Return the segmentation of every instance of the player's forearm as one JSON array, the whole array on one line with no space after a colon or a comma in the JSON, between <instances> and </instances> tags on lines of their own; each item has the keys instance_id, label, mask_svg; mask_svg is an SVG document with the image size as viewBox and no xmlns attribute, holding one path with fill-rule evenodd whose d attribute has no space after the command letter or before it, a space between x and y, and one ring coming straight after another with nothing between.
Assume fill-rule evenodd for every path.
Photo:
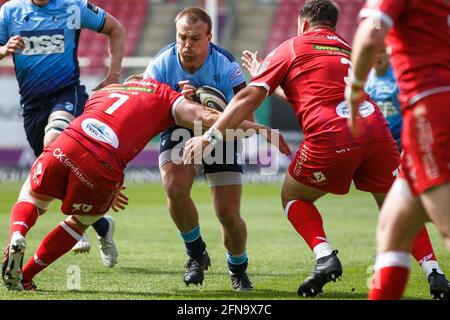
<instances>
[{"instance_id":1,"label":"player's forearm","mask_svg":"<svg viewBox=\"0 0 450 320\"><path fill-rule=\"evenodd\" d=\"M271 129L270 128L261 124L256 123L251 121L245 120L236 128L241 130L234 130L234 135L237 139L241 139L250 137L254 135L255 134L260 134L262 130L263 132L267 132ZM227 135L225 135L225 140L229 140L231 139L227 139Z\"/></svg>"},{"instance_id":2,"label":"player's forearm","mask_svg":"<svg viewBox=\"0 0 450 320\"><path fill-rule=\"evenodd\" d=\"M109 49L110 53L110 57L109 74L118 78L120 75L121 68L125 50L125 44L126 34L125 30L122 26L112 30L110 37Z\"/></svg>"},{"instance_id":3,"label":"player's forearm","mask_svg":"<svg viewBox=\"0 0 450 320\"><path fill-rule=\"evenodd\" d=\"M8 45L3 45L5 46L0 46L0 60L1 60L5 57L6 57L8 53L7 46Z\"/></svg>"},{"instance_id":4,"label":"player's forearm","mask_svg":"<svg viewBox=\"0 0 450 320\"><path fill-rule=\"evenodd\" d=\"M246 119L250 118L253 120L245 120L237 126L237 129L242 129L238 131L234 130L229 131L234 135L237 131L235 137L239 139L249 137L260 131L258 130L269 130L266 126L258 124L254 122L254 118L251 112ZM200 116L203 129L206 130L213 126L219 119L222 113L216 110L204 107L203 106L203 111L201 116ZM225 134L225 140L232 140L235 138L231 137L227 138Z\"/></svg>"},{"instance_id":5,"label":"player's forearm","mask_svg":"<svg viewBox=\"0 0 450 320\"><path fill-rule=\"evenodd\" d=\"M219 111L212 109L206 107L202 105L187 99L184 99L177 107L175 113L175 123L180 126L193 130L196 130L195 126L200 124L203 130L210 128L213 124L217 121L221 114Z\"/></svg>"},{"instance_id":6,"label":"player's forearm","mask_svg":"<svg viewBox=\"0 0 450 320\"><path fill-rule=\"evenodd\" d=\"M382 23L378 28L374 26L374 21L369 18L362 21L355 35L352 52L352 77L350 80L361 86L367 77L374 63L376 54L383 45L384 43L384 38L387 32L386 26Z\"/></svg>"},{"instance_id":7,"label":"player's forearm","mask_svg":"<svg viewBox=\"0 0 450 320\"><path fill-rule=\"evenodd\" d=\"M287 99L285 94L283 90L280 86L278 86L273 93L273 95L274 95L286 103L290 104L289 103L289 101Z\"/></svg>"},{"instance_id":8,"label":"player's forearm","mask_svg":"<svg viewBox=\"0 0 450 320\"><path fill-rule=\"evenodd\" d=\"M103 34L109 37L109 53L110 57L109 72L109 76L119 78L121 69L122 62L125 50L126 30L124 26L115 18L107 13L105 24L101 32Z\"/></svg>"},{"instance_id":9,"label":"player's forearm","mask_svg":"<svg viewBox=\"0 0 450 320\"><path fill-rule=\"evenodd\" d=\"M238 93L232 100L218 120L213 126L218 129L223 133L225 133L226 129L234 129L238 127L250 114L254 112L263 101L266 95L266 91L264 88L249 86Z\"/></svg>"}]
</instances>

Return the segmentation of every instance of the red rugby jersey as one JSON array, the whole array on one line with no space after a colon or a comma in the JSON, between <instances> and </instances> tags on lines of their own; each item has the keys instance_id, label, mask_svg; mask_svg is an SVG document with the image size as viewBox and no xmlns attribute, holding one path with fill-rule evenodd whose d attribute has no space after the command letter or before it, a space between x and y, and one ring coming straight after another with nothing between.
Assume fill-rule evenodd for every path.
<instances>
[{"instance_id":1,"label":"red rugby jersey","mask_svg":"<svg viewBox=\"0 0 450 320\"><path fill-rule=\"evenodd\" d=\"M82 115L75 119L64 132L73 137L90 150L101 160L105 161L115 168L120 170L140 152L154 136L170 126L174 125L173 110L183 98L181 94L171 89L168 85L160 83L152 79L147 79L140 81L133 81L122 84L115 84L107 86L94 94L88 101Z\"/></svg>"},{"instance_id":2,"label":"red rugby jersey","mask_svg":"<svg viewBox=\"0 0 450 320\"><path fill-rule=\"evenodd\" d=\"M329 28L322 28L310 31L301 36L295 37L285 42L268 55L262 63L257 76L252 79L250 86L264 86L270 94L280 85L296 114L305 136L305 141L321 147L338 147L352 145L356 143L366 143L390 139L390 133L385 118L377 107L366 94L366 100L360 107L360 114L367 119L362 124L364 133L357 140L352 136L347 123L349 115L349 109L344 96L346 83L349 79L351 63L351 48L342 38Z\"/></svg>"},{"instance_id":3,"label":"red rugby jersey","mask_svg":"<svg viewBox=\"0 0 450 320\"><path fill-rule=\"evenodd\" d=\"M399 100L405 108L425 97L435 93L450 91L450 0L372 0L367 2L365 6L360 13L360 18L373 17L378 18L391 28L387 38L387 45L392 48L392 63L399 83L400 93Z\"/></svg>"}]
</instances>

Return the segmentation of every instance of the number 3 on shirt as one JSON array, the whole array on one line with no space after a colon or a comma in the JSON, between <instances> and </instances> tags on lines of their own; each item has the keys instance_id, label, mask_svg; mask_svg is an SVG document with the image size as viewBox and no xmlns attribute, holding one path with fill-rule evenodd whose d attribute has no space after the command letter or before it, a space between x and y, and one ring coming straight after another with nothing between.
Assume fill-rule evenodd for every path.
<instances>
[{"instance_id":1,"label":"number 3 on shirt","mask_svg":"<svg viewBox=\"0 0 450 320\"><path fill-rule=\"evenodd\" d=\"M111 115L112 114L129 99L129 96L121 94L116 93L112 93L107 97L112 98L118 98L118 100L111 105L105 112L106 113Z\"/></svg>"},{"instance_id":2,"label":"number 3 on shirt","mask_svg":"<svg viewBox=\"0 0 450 320\"><path fill-rule=\"evenodd\" d=\"M344 57L341 58L341 63L345 65L349 65L348 72L348 76L343 78L346 85L348 85L350 84L351 70L351 60L348 59Z\"/></svg>"}]
</instances>

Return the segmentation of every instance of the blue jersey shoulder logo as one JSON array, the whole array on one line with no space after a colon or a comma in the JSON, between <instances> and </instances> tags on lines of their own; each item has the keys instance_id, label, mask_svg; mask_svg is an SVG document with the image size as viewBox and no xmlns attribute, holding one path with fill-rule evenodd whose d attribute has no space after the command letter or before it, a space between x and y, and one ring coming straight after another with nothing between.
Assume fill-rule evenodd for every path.
<instances>
[{"instance_id":1,"label":"blue jersey shoulder logo","mask_svg":"<svg viewBox=\"0 0 450 320\"><path fill-rule=\"evenodd\" d=\"M98 14L99 10L97 6L90 2L87 3L87 8L94 12L96 14Z\"/></svg>"}]
</instances>

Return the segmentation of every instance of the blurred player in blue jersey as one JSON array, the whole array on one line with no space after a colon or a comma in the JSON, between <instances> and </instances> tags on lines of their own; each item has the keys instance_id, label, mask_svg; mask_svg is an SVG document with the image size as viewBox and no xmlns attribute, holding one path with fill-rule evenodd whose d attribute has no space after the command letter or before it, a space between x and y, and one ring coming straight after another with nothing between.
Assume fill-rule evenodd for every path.
<instances>
[{"instance_id":1,"label":"blurred player in blue jersey","mask_svg":"<svg viewBox=\"0 0 450 320\"><path fill-rule=\"evenodd\" d=\"M229 52L211 43L211 32L212 24L210 16L201 8L192 7L181 11L176 18L176 41L162 49L147 68L146 75L169 85L174 89L181 92L186 98L192 99L198 87L206 85L219 89L226 97L229 102L235 94L246 85L241 68ZM206 245L201 236L198 212L190 196L190 192L196 172L195 166L182 164L182 154L179 148L181 141L186 142L192 135L186 128L174 127L162 133L161 140L159 162L163 183L168 199L169 212L185 243L188 260L184 277L185 284L202 284L205 270L210 266L210 259L206 250ZM240 214L240 204L242 188L242 166L240 162L240 154L235 143L230 142L215 149L216 153L227 150L224 154L233 152L234 163L214 164L204 164L203 168L212 191L215 211L222 226L223 240L227 253L227 258L233 289L238 291L254 289L246 272L248 261L246 249L247 233L246 225Z\"/></svg>"},{"instance_id":2,"label":"blurred player in blue jersey","mask_svg":"<svg viewBox=\"0 0 450 320\"><path fill-rule=\"evenodd\" d=\"M398 97L399 90L392 66L391 65L389 59L389 55L386 47L383 47L377 54L374 66L369 75L365 86L365 90L373 101L378 105L389 124L389 128L393 137L396 142L399 149L401 152L401 137L402 119Z\"/></svg>"},{"instance_id":3,"label":"blurred player in blue jersey","mask_svg":"<svg viewBox=\"0 0 450 320\"><path fill-rule=\"evenodd\" d=\"M0 60L9 55L13 56L23 111L24 123L27 139L36 156L42 153L43 147L54 141L75 117L81 115L88 97L85 87L80 84L80 75L77 54L78 43L81 29L86 28L99 32L109 37L110 63L108 75L94 90L109 84L118 82L124 50L125 36L125 29L121 23L102 9L84 0L13 0L4 4L0 10ZM112 267L117 263L117 252L113 239L114 224L110 216L101 219L93 225L100 242L102 260L105 266ZM89 252L90 244L85 235L74 248L74 252Z\"/></svg>"}]
</instances>

